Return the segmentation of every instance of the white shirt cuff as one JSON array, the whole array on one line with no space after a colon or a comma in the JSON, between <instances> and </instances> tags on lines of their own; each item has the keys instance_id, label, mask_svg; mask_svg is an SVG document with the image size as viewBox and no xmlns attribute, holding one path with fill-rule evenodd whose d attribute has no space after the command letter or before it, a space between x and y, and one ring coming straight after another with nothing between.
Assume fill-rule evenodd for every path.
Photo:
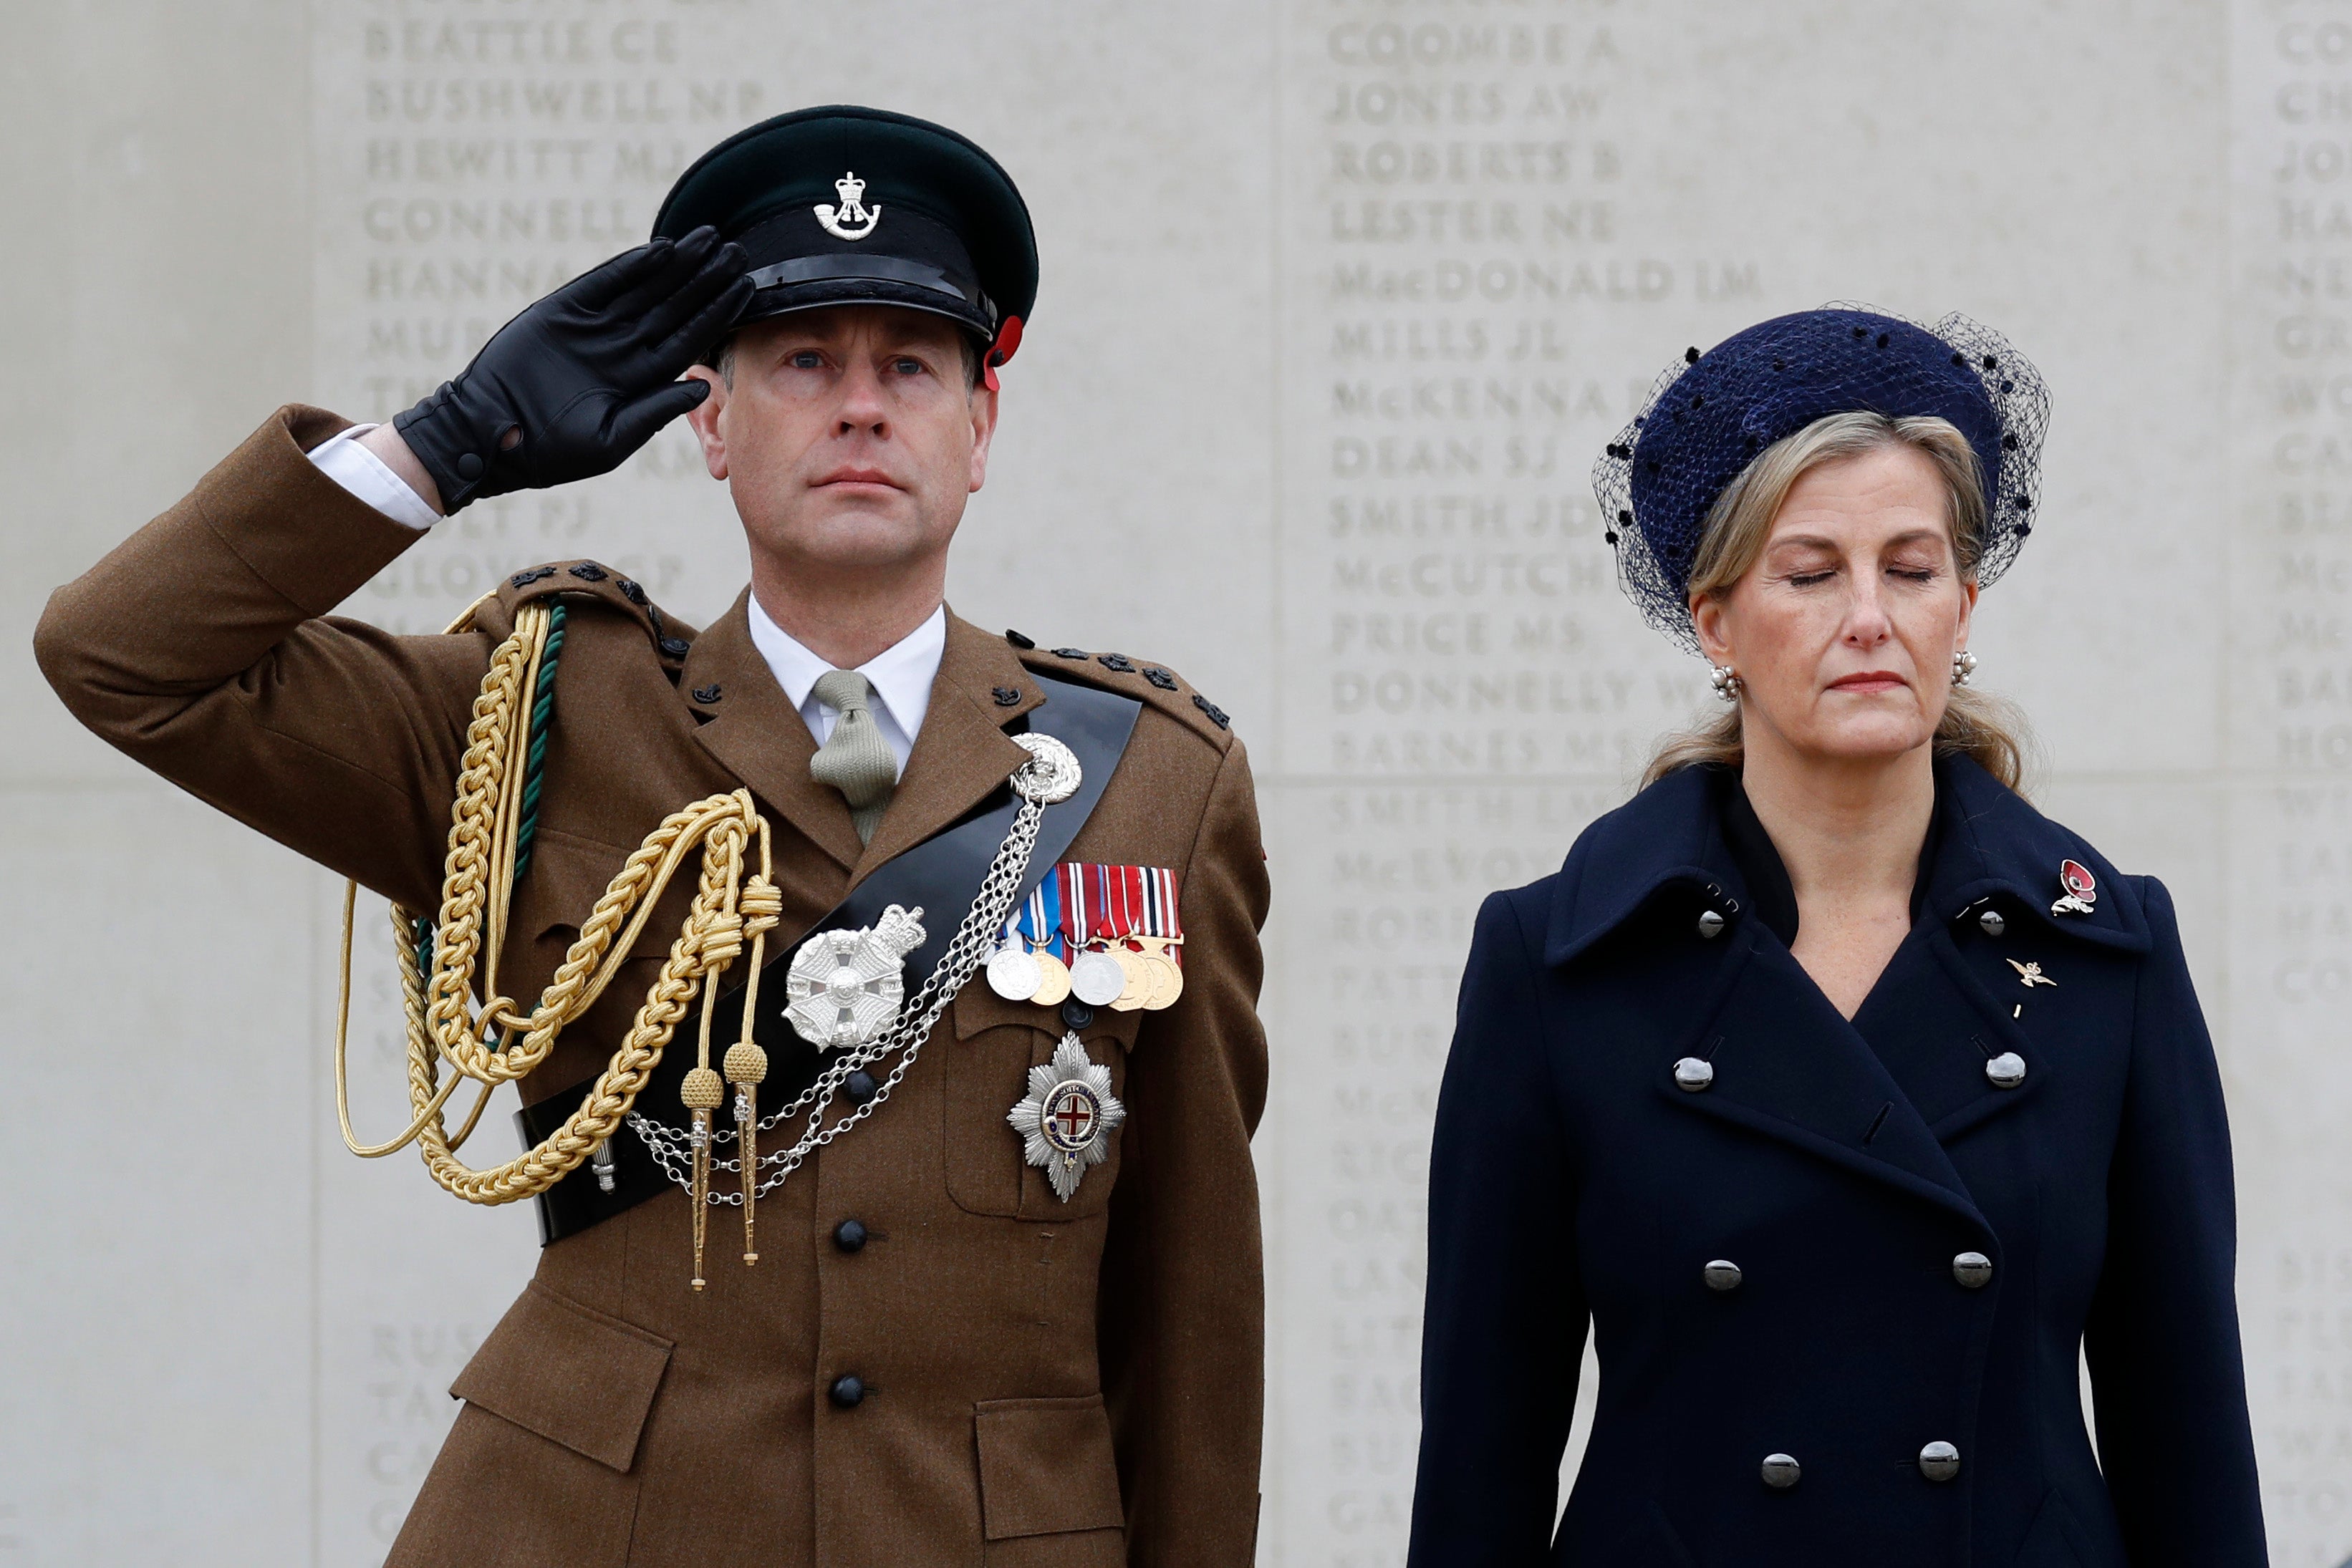
<instances>
[{"instance_id":1,"label":"white shirt cuff","mask_svg":"<svg viewBox=\"0 0 2352 1568\"><path fill-rule=\"evenodd\" d=\"M387 517L421 531L431 528L441 517L429 505L375 455L359 443L358 438L378 427L373 423L357 423L307 453L310 461L339 486Z\"/></svg>"}]
</instances>

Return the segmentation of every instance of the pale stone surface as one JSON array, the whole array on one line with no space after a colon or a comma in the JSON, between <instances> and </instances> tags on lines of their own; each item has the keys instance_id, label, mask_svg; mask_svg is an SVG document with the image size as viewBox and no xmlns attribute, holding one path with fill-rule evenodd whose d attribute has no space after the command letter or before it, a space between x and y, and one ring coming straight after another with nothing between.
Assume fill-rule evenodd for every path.
<instances>
[{"instance_id":1,"label":"pale stone surface","mask_svg":"<svg viewBox=\"0 0 2352 1568\"><path fill-rule=\"evenodd\" d=\"M792 105L847 99L909 109L970 131L1024 183L1045 257L1037 321L1006 382L1006 426L958 555L952 598L982 624L1169 660L1231 708L1258 768L1278 901L1270 938L1276 1098L1263 1135L1274 1350L1265 1560L1356 1568L1401 1562L1412 1477L1427 1129L1470 920L1483 894L1550 871L1580 825L1622 799L1652 738L1698 708L1704 671L1643 628L1618 595L1584 476L1661 367L1767 313L1855 298L1923 318L1958 308L2002 329L2053 384L2043 528L1979 615L1980 681L2021 698L2047 742L2049 809L2174 891L2228 1076L2240 1147L2243 1311L2276 1563L2326 1568L2352 1552L2352 1091L2339 1018L2352 986L2352 665L2344 653L2352 571L2352 5L2271 0L1881 7L1591 0L1324 0L765 6L737 0L103 0L11 11L5 25L5 199L21 223L0 263L10 622L185 486L277 402L300 395L370 419L404 406L532 295L641 235L676 170L736 125ZM12 1177L0 1221L15 1374L0 1382L0 1563L374 1563L451 1413L440 1391L531 1264L530 1217L456 1206L404 1157L362 1166L339 1149L325 1070L335 893L324 878L148 780L70 726L19 651L0 687L17 1089L0 1115ZM680 428L607 481L476 507L361 592L352 612L428 631L515 566L579 553L623 565L690 621L716 615L741 582L740 538ZM398 1114L397 1022L371 911L355 1054L363 1133Z\"/></svg>"}]
</instances>

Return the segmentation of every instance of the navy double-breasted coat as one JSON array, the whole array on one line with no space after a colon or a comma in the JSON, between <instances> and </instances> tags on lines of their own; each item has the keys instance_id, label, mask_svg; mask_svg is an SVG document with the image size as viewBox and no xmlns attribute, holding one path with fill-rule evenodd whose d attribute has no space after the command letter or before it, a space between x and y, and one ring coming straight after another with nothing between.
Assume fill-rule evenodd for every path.
<instances>
[{"instance_id":1,"label":"navy double-breasted coat","mask_svg":"<svg viewBox=\"0 0 2352 1568\"><path fill-rule=\"evenodd\" d=\"M1969 760L1944 759L1912 931L1851 1023L1839 1014L1756 912L1706 770L1675 773L1583 833L1558 875L1488 899L1476 925L1433 1141L1423 1435L1411 1560L1415 1568L1545 1563L1639 1568L2242 1568L2265 1562L2233 1291L2234 1216L2229 1143L2218 1072L2164 887L2126 876ZM1554 1534L1557 1482L1590 1313L1601 1375L1590 1448ZM2090 913L2053 913L2067 859L2096 877ZM2095 1454L2079 1400L2077 1346L2087 1346L2097 1416Z\"/></svg>"}]
</instances>

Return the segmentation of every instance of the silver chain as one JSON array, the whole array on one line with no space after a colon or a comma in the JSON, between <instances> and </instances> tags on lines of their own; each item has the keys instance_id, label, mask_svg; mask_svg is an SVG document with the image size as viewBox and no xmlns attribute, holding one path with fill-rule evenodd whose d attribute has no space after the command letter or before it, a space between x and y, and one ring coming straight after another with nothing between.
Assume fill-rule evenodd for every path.
<instances>
[{"instance_id":1,"label":"silver chain","mask_svg":"<svg viewBox=\"0 0 2352 1568\"><path fill-rule=\"evenodd\" d=\"M941 1014L995 943L1019 894L1042 822L1044 805L1026 795L961 925L923 986L901 1010L897 1022L876 1041L836 1058L793 1103L760 1119L761 1133L805 1113L809 1124L792 1146L763 1154L759 1160L761 1197L782 1185L810 1155L877 1111L911 1068ZM627 1122L672 1181L691 1194L691 1134L632 1111ZM879 1063L895 1053L900 1057L869 1098L854 1112L828 1125L824 1118L850 1073ZM741 1190L719 1192L717 1172L741 1173L740 1157L720 1160L713 1150L710 1205L741 1205ZM712 1145L736 1142L736 1132L713 1130Z\"/></svg>"}]
</instances>

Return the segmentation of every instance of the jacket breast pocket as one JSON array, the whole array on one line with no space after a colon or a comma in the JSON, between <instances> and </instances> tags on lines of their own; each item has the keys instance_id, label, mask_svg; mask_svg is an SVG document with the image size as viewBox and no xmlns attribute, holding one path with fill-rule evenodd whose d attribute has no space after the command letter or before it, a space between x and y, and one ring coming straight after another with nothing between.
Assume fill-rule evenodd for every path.
<instances>
[{"instance_id":1,"label":"jacket breast pocket","mask_svg":"<svg viewBox=\"0 0 2352 1568\"><path fill-rule=\"evenodd\" d=\"M1102 1397L1097 1395L1073 1398L1010 1399L980 1403L975 1415L986 1563L998 1568L1115 1568L1125 1562L1123 1509L1109 1426Z\"/></svg>"},{"instance_id":2,"label":"jacket breast pocket","mask_svg":"<svg viewBox=\"0 0 2352 1568\"><path fill-rule=\"evenodd\" d=\"M530 862L515 883L509 933L510 945L533 944L532 958L551 969L562 960L633 852L541 826L535 834ZM692 859L672 881L654 913L629 940L629 926L646 908L640 901L611 936L614 942L627 940L630 959L662 958L677 936L696 884Z\"/></svg>"},{"instance_id":3,"label":"jacket breast pocket","mask_svg":"<svg viewBox=\"0 0 2352 1568\"><path fill-rule=\"evenodd\" d=\"M536 837L531 861L517 883L496 987L527 1010L536 1009L580 940L592 914L629 857L630 851L541 827ZM526 1101L583 1082L603 1070L633 1019L687 915L697 881L691 856L651 912L640 901L610 934L610 945L597 951L587 976L598 974L614 947L623 947L624 960L589 1011L562 1032L551 1055L525 1084ZM691 1023L680 1027L672 1040L692 1041Z\"/></svg>"},{"instance_id":4,"label":"jacket breast pocket","mask_svg":"<svg viewBox=\"0 0 2352 1568\"><path fill-rule=\"evenodd\" d=\"M1049 1065L1066 1030L1056 1009L999 998L977 974L953 1001L940 1040L928 1049L944 1051L943 1155L948 1192L961 1208L977 1214L1052 1221L1091 1217L1104 1210L1119 1168L1120 1131L1106 1132L1108 1155L1102 1164L1086 1167L1076 1190L1066 1203L1055 1192L1046 1171L1026 1163L1024 1137L1007 1119L1014 1106L1028 1097L1031 1069ZM1090 1061L1109 1070L1114 1098L1124 1092L1128 1051L1132 1048L1141 1014L1103 1009L1079 1035Z\"/></svg>"}]
</instances>

